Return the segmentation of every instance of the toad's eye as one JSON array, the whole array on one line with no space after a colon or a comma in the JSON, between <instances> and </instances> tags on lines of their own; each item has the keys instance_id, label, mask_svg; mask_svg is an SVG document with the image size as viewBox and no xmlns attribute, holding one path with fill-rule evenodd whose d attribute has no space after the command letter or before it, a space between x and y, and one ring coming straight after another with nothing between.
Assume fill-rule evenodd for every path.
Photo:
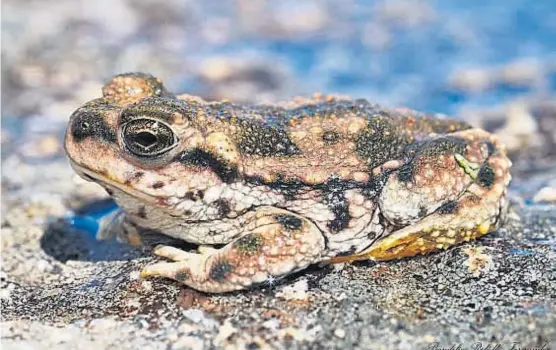
<instances>
[{"instance_id":1,"label":"toad's eye","mask_svg":"<svg viewBox=\"0 0 556 350\"><path fill-rule=\"evenodd\" d=\"M177 137L170 127L161 121L146 118L142 119L137 119L130 121L121 127L122 139L127 149L134 155L142 157L151 157L158 156L168 151L176 146L178 142Z\"/></svg>"}]
</instances>

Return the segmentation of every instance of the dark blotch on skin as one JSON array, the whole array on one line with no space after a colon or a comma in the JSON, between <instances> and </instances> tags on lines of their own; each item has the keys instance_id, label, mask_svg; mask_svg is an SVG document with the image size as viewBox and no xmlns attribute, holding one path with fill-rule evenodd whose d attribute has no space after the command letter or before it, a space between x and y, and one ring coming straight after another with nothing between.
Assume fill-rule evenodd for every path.
<instances>
[{"instance_id":1,"label":"dark blotch on skin","mask_svg":"<svg viewBox=\"0 0 556 350\"><path fill-rule=\"evenodd\" d=\"M493 168L488 164L486 164L481 167L477 176L476 182L481 186L486 188L490 188L493 184L495 180L495 174Z\"/></svg>"},{"instance_id":2,"label":"dark blotch on skin","mask_svg":"<svg viewBox=\"0 0 556 350\"><path fill-rule=\"evenodd\" d=\"M232 272L234 268L233 267L230 263L226 262L216 262L212 267L209 273L209 277L213 280L217 281L221 281L227 278L228 275Z\"/></svg>"},{"instance_id":3,"label":"dark blotch on skin","mask_svg":"<svg viewBox=\"0 0 556 350\"><path fill-rule=\"evenodd\" d=\"M310 185L305 184L299 180L294 180L284 179L282 175L278 174L276 180L269 182L265 181L262 177L254 176L246 178L246 182L256 185L261 185L268 186L271 190L276 191L280 193L284 196L286 200L294 200L301 190L305 187L310 187Z\"/></svg>"},{"instance_id":4,"label":"dark blotch on skin","mask_svg":"<svg viewBox=\"0 0 556 350\"><path fill-rule=\"evenodd\" d=\"M397 177L400 182L406 182L404 183L411 182L413 179L414 167L412 162L406 164L399 168L397 173Z\"/></svg>"},{"instance_id":5,"label":"dark blotch on skin","mask_svg":"<svg viewBox=\"0 0 556 350\"><path fill-rule=\"evenodd\" d=\"M370 168L374 168L390 160L399 159L403 156L404 150L409 142L409 135L400 130L402 126L398 120L393 119L383 112L379 112L370 118L367 127L360 132L356 139L356 152L367 164Z\"/></svg>"},{"instance_id":6,"label":"dark blotch on skin","mask_svg":"<svg viewBox=\"0 0 556 350\"><path fill-rule=\"evenodd\" d=\"M139 217L144 219L147 218L146 209L144 206L141 206L140 209L139 209L137 214Z\"/></svg>"},{"instance_id":7,"label":"dark blotch on skin","mask_svg":"<svg viewBox=\"0 0 556 350\"><path fill-rule=\"evenodd\" d=\"M465 154L467 144L466 140L458 137L448 136L442 137L421 143L420 149L417 151L418 156L428 156L426 157L442 155L449 152L454 153Z\"/></svg>"},{"instance_id":8,"label":"dark blotch on skin","mask_svg":"<svg viewBox=\"0 0 556 350\"><path fill-rule=\"evenodd\" d=\"M327 226L332 232L336 233L347 227L350 220L349 209L349 205L345 196L345 192L348 188L347 184L339 179L333 178L324 183L321 192L324 200L334 215L334 219L328 222Z\"/></svg>"},{"instance_id":9,"label":"dark blotch on skin","mask_svg":"<svg viewBox=\"0 0 556 350\"><path fill-rule=\"evenodd\" d=\"M163 182L159 181L158 181L156 182L152 185L153 190L154 189L158 189L163 187L166 185Z\"/></svg>"},{"instance_id":10,"label":"dark blotch on skin","mask_svg":"<svg viewBox=\"0 0 556 350\"><path fill-rule=\"evenodd\" d=\"M328 223L327 226L332 232L338 232L348 227L350 219L349 213L347 208L348 208L347 204L344 206L336 206L332 208L335 218Z\"/></svg>"},{"instance_id":11,"label":"dark blotch on skin","mask_svg":"<svg viewBox=\"0 0 556 350\"><path fill-rule=\"evenodd\" d=\"M302 220L299 218L295 216L288 214L276 214L275 218L282 226L288 230L297 230L301 228L302 224Z\"/></svg>"},{"instance_id":12,"label":"dark blotch on skin","mask_svg":"<svg viewBox=\"0 0 556 350\"><path fill-rule=\"evenodd\" d=\"M341 135L338 133L334 131L327 131L323 133L322 138L325 144L328 145L332 145L337 143L341 139Z\"/></svg>"},{"instance_id":13,"label":"dark blotch on skin","mask_svg":"<svg viewBox=\"0 0 556 350\"><path fill-rule=\"evenodd\" d=\"M453 201L448 201L444 203L438 208L437 212L440 214L451 214L457 211L458 207L458 203L459 202L451 200Z\"/></svg>"},{"instance_id":14,"label":"dark blotch on skin","mask_svg":"<svg viewBox=\"0 0 556 350\"><path fill-rule=\"evenodd\" d=\"M362 188L361 193L366 197L370 199L376 198L382 191L388 180L391 171L385 171L378 175L372 177L366 185Z\"/></svg>"},{"instance_id":15,"label":"dark blotch on skin","mask_svg":"<svg viewBox=\"0 0 556 350\"><path fill-rule=\"evenodd\" d=\"M217 176L225 183L230 183L237 179L239 175L236 167L229 164L224 161L217 159L217 157L210 152L200 149L193 149L193 150L184 152L178 155L175 160L187 166L192 166L212 169Z\"/></svg>"},{"instance_id":16,"label":"dark blotch on skin","mask_svg":"<svg viewBox=\"0 0 556 350\"><path fill-rule=\"evenodd\" d=\"M259 235L253 234L248 234L236 240L233 245L237 250L243 253L253 253L258 251L262 247L263 243L263 239Z\"/></svg>"},{"instance_id":17,"label":"dark blotch on skin","mask_svg":"<svg viewBox=\"0 0 556 350\"><path fill-rule=\"evenodd\" d=\"M180 272L175 275L175 279L179 281L186 281L188 279L189 275L187 272L183 271L181 272Z\"/></svg>"},{"instance_id":18,"label":"dark blotch on skin","mask_svg":"<svg viewBox=\"0 0 556 350\"><path fill-rule=\"evenodd\" d=\"M241 124L242 136L238 144L238 146L242 154L265 156L269 157L276 156L289 156L298 155L302 153L297 146L283 129L271 126L259 125L244 121Z\"/></svg>"},{"instance_id":19,"label":"dark blotch on skin","mask_svg":"<svg viewBox=\"0 0 556 350\"><path fill-rule=\"evenodd\" d=\"M111 143L116 143L116 134L105 122L101 114L94 110L87 111L85 106L84 108L77 111L74 115L71 123L70 132L75 141L78 143L88 138L96 138Z\"/></svg>"},{"instance_id":20,"label":"dark blotch on skin","mask_svg":"<svg viewBox=\"0 0 556 350\"><path fill-rule=\"evenodd\" d=\"M202 200L204 197L204 193L202 190L198 190L194 192L192 191L187 192L184 197L186 199L194 201Z\"/></svg>"},{"instance_id":21,"label":"dark blotch on skin","mask_svg":"<svg viewBox=\"0 0 556 350\"><path fill-rule=\"evenodd\" d=\"M224 199L219 199L214 202L214 205L217 207L219 216L221 217L225 217L226 216L230 213L231 209L229 203L229 202Z\"/></svg>"},{"instance_id":22,"label":"dark blotch on skin","mask_svg":"<svg viewBox=\"0 0 556 350\"><path fill-rule=\"evenodd\" d=\"M488 152L489 157L490 156L496 153L497 150L495 145L491 142L487 141L486 143Z\"/></svg>"},{"instance_id":23,"label":"dark blotch on skin","mask_svg":"<svg viewBox=\"0 0 556 350\"><path fill-rule=\"evenodd\" d=\"M125 180L125 184L129 186L130 185L134 182L132 181L137 181L144 176L144 172L140 171L139 171L135 173L134 173L132 177Z\"/></svg>"},{"instance_id":24,"label":"dark blotch on skin","mask_svg":"<svg viewBox=\"0 0 556 350\"><path fill-rule=\"evenodd\" d=\"M349 250L342 252L341 252L336 256L349 256L355 253L356 249L356 246L351 246Z\"/></svg>"}]
</instances>

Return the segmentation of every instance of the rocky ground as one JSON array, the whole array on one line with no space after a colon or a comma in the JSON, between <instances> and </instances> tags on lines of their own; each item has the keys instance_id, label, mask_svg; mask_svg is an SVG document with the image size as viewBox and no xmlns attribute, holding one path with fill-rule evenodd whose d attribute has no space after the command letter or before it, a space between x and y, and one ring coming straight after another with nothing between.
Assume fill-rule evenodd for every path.
<instances>
[{"instance_id":1,"label":"rocky ground","mask_svg":"<svg viewBox=\"0 0 556 350\"><path fill-rule=\"evenodd\" d=\"M510 349L514 342L523 348L556 346L556 75L553 19L556 13L553 2L506 1L502 9L497 1L466 2L466 11L458 1L305 1L165 1L165 7L154 1L4 1L2 10L2 225L0 286L2 346L6 349L190 349L221 348L392 349L446 348L459 344L466 350L478 343ZM105 194L98 186L80 180L69 167L63 153L61 140L69 114L81 103L99 95L102 82L112 74L139 69L162 77L172 90L240 101L274 101L317 91L347 94L391 105L403 105L427 111L457 114L474 124L498 133L507 145L514 163L511 191L512 211L506 227L480 240L431 255L393 262L313 267L279 283L244 292L216 296L201 294L164 279L139 280L139 269L154 260L149 253L112 242L94 240L90 222L82 217L105 205Z\"/></svg>"}]
</instances>

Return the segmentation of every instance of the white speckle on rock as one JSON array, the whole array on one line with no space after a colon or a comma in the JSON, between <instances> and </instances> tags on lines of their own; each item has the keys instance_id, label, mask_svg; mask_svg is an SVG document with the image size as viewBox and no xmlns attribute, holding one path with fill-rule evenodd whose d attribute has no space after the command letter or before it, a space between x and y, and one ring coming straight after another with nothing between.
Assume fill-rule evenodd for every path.
<instances>
[{"instance_id":1,"label":"white speckle on rock","mask_svg":"<svg viewBox=\"0 0 556 350\"><path fill-rule=\"evenodd\" d=\"M203 311L198 309L190 309L183 311L183 315L194 323L200 325L204 328L211 329L217 328L219 325L219 323L213 319L206 317Z\"/></svg>"},{"instance_id":2,"label":"white speckle on rock","mask_svg":"<svg viewBox=\"0 0 556 350\"><path fill-rule=\"evenodd\" d=\"M319 325L318 325L310 329L303 329L291 327L286 328L281 331L280 334L283 337L290 337L297 341L304 341L313 342L318 334L323 328Z\"/></svg>"},{"instance_id":3,"label":"white speckle on rock","mask_svg":"<svg viewBox=\"0 0 556 350\"><path fill-rule=\"evenodd\" d=\"M1 289L0 290L0 300L5 300L9 302L11 299L11 294L15 287L15 285L13 284L9 284L9 285Z\"/></svg>"},{"instance_id":4,"label":"white speckle on rock","mask_svg":"<svg viewBox=\"0 0 556 350\"><path fill-rule=\"evenodd\" d=\"M306 279L302 279L297 281L293 284L287 286L282 289L282 291L278 291L276 294L277 297L287 300L307 300L309 296L307 292L308 288L308 283Z\"/></svg>"},{"instance_id":5,"label":"white speckle on rock","mask_svg":"<svg viewBox=\"0 0 556 350\"><path fill-rule=\"evenodd\" d=\"M38 260L35 266L38 271L45 272L49 271L51 268L51 266L49 262L41 259L42 260Z\"/></svg>"},{"instance_id":6,"label":"white speckle on rock","mask_svg":"<svg viewBox=\"0 0 556 350\"><path fill-rule=\"evenodd\" d=\"M133 270L135 271L131 271L129 275L131 281L132 280L138 280L140 277L140 271L138 270Z\"/></svg>"},{"instance_id":7,"label":"white speckle on rock","mask_svg":"<svg viewBox=\"0 0 556 350\"><path fill-rule=\"evenodd\" d=\"M274 331L278 329L280 325L280 321L276 318L272 318L262 323L262 325L263 327Z\"/></svg>"},{"instance_id":8,"label":"white speckle on rock","mask_svg":"<svg viewBox=\"0 0 556 350\"><path fill-rule=\"evenodd\" d=\"M117 327L117 321L113 319L109 318L99 318L101 319L96 319L92 320L89 324L89 328L91 332L101 334L103 334L112 330L116 327Z\"/></svg>"},{"instance_id":9,"label":"white speckle on rock","mask_svg":"<svg viewBox=\"0 0 556 350\"><path fill-rule=\"evenodd\" d=\"M341 301L347 298L347 296L345 292L340 293L339 295L335 296L335 298L337 301Z\"/></svg>"},{"instance_id":10,"label":"white speckle on rock","mask_svg":"<svg viewBox=\"0 0 556 350\"><path fill-rule=\"evenodd\" d=\"M463 253L468 254L468 259L463 263L468 267L468 271L475 277L479 277L483 273L485 274L494 267L493 261L491 256L483 252L485 248L479 247L472 247L468 248L462 249Z\"/></svg>"},{"instance_id":11,"label":"white speckle on rock","mask_svg":"<svg viewBox=\"0 0 556 350\"><path fill-rule=\"evenodd\" d=\"M179 331L184 334L187 335L191 334L199 329L199 328L197 325L185 322L179 326Z\"/></svg>"},{"instance_id":12,"label":"white speckle on rock","mask_svg":"<svg viewBox=\"0 0 556 350\"><path fill-rule=\"evenodd\" d=\"M347 263L334 263L336 264L332 264L332 266L335 272L336 271L341 271L345 268L346 264Z\"/></svg>"},{"instance_id":13,"label":"white speckle on rock","mask_svg":"<svg viewBox=\"0 0 556 350\"><path fill-rule=\"evenodd\" d=\"M226 320L223 325L219 327L218 333L214 339L214 344L218 346L222 346L226 344L225 343L232 335L238 331L232 324L230 320Z\"/></svg>"},{"instance_id":14,"label":"white speckle on rock","mask_svg":"<svg viewBox=\"0 0 556 350\"><path fill-rule=\"evenodd\" d=\"M334 335L339 338L342 339L344 338L346 334L344 330L340 328L339 328L334 331Z\"/></svg>"},{"instance_id":15,"label":"white speckle on rock","mask_svg":"<svg viewBox=\"0 0 556 350\"><path fill-rule=\"evenodd\" d=\"M171 349L174 350L200 350L204 349L203 341L197 337L193 336L185 336L180 338L176 341L176 342L172 344Z\"/></svg>"}]
</instances>

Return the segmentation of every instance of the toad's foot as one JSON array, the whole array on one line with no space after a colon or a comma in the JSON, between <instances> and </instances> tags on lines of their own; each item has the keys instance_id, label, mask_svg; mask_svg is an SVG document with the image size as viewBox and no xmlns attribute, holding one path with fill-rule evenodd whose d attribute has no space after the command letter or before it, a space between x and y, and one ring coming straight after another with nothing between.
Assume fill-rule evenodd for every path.
<instances>
[{"instance_id":1,"label":"toad's foot","mask_svg":"<svg viewBox=\"0 0 556 350\"><path fill-rule=\"evenodd\" d=\"M413 193L423 189L436 196L427 201L416 202L425 213L423 217L378 241L365 251L355 255L335 258L331 262L338 262L369 259L386 260L411 256L446 248L481 236L499 227L504 218L507 207L506 190L511 178L509 171L511 163L505 154L504 147L495 136L478 129L472 129L454 133L450 142L465 145L465 149L460 147L459 152L447 142L443 141L442 149L435 145L436 149L425 147L409 164L412 170L409 174L393 173L388 180L386 191L390 185L396 191L387 198L392 208L399 208L395 204L404 201L406 208L414 202L411 197ZM427 181L424 186L418 186L418 181ZM441 197L443 201L440 206L435 204ZM434 175L427 180L427 171Z\"/></svg>"},{"instance_id":2,"label":"toad's foot","mask_svg":"<svg viewBox=\"0 0 556 350\"><path fill-rule=\"evenodd\" d=\"M243 289L281 277L306 267L310 264L319 261L325 246L324 238L316 226L304 218L287 211L274 208L262 208L257 211L253 226L249 233L238 238L221 249L209 249L203 248L201 254L188 253L176 248L168 246L160 246L155 249L154 253L167 258L175 262L153 264L144 268L141 273L142 277L153 276L164 276L178 281L200 291L217 293Z\"/></svg>"}]
</instances>

